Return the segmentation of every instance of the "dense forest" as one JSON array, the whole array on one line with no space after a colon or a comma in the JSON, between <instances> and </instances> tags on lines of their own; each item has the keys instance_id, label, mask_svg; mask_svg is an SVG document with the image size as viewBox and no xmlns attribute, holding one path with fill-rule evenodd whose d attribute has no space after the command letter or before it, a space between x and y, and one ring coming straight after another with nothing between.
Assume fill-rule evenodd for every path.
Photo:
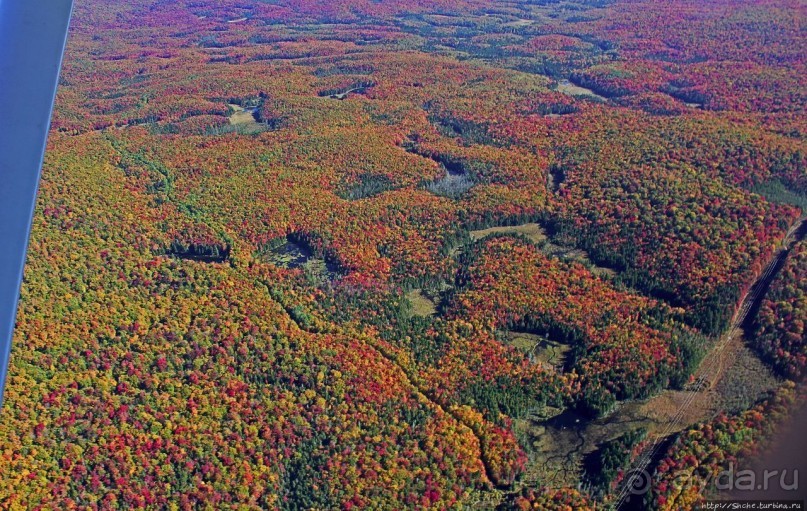
<instances>
[{"instance_id":1,"label":"dense forest","mask_svg":"<svg viewBox=\"0 0 807 511\"><path fill-rule=\"evenodd\" d=\"M761 356L770 362L786 377L798 379L804 374L807 364L807 339L805 335L805 319L807 319L807 243L803 242L796 244L761 305L755 324L754 347L759 350Z\"/></svg>"},{"instance_id":2,"label":"dense forest","mask_svg":"<svg viewBox=\"0 0 807 511\"><path fill-rule=\"evenodd\" d=\"M806 8L798 0L407 0L176 0L78 0L56 102L28 257L0 428L0 509L490 509L583 510L615 503L630 465L653 449L652 486L642 503L646 510L687 509L708 495L707 476L757 453L804 396L807 259L804 218L807 209ZM714 351L746 348L776 384L769 392L731 411L716 398L695 415L690 403L706 393L698 367ZM673 432L661 426L608 431L589 448L553 446L562 456L548 457L541 444L573 430L582 436L626 411L680 396L685 423ZM572 460L566 481L548 478L557 457ZM690 477L685 488L673 486L683 472Z\"/></svg>"}]
</instances>

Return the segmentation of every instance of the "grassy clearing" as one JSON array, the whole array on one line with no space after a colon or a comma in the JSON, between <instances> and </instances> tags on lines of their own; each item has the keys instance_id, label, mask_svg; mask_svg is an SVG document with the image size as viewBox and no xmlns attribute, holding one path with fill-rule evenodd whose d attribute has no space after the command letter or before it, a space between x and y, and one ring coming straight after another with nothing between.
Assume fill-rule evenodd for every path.
<instances>
[{"instance_id":1,"label":"grassy clearing","mask_svg":"<svg viewBox=\"0 0 807 511\"><path fill-rule=\"evenodd\" d=\"M228 104L228 106L233 112L229 117L229 121L230 125L236 128L239 133L244 134L252 134L261 132L266 130L266 126L257 121L254 114L254 109L247 109L235 104Z\"/></svg>"},{"instance_id":2,"label":"grassy clearing","mask_svg":"<svg viewBox=\"0 0 807 511\"><path fill-rule=\"evenodd\" d=\"M435 315L437 311L435 303L424 295L421 289L414 289L405 295L412 305L412 313L417 316L425 317Z\"/></svg>"},{"instance_id":3,"label":"grassy clearing","mask_svg":"<svg viewBox=\"0 0 807 511\"><path fill-rule=\"evenodd\" d=\"M716 399L716 409L734 412L748 409L759 400L765 396L767 392L778 388L782 382L765 363L763 363L747 346L743 341L743 345L736 348L731 355L731 364L726 367L723 376L715 385Z\"/></svg>"},{"instance_id":4,"label":"grassy clearing","mask_svg":"<svg viewBox=\"0 0 807 511\"><path fill-rule=\"evenodd\" d=\"M607 102L607 98L597 94L591 90L574 84L569 81L564 79L559 81L557 87L557 91L572 96L585 96L597 98Z\"/></svg>"},{"instance_id":5,"label":"grassy clearing","mask_svg":"<svg viewBox=\"0 0 807 511\"><path fill-rule=\"evenodd\" d=\"M603 277L614 277L617 273L612 269L595 265L589 257L587 252L581 249L560 245L550 242L546 242L543 246L543 250L546 254L556 258L568 261L575 261L583 264L587 266L593 274Z\"/></svg>"},{"instance_id":6,"label":"grassy clearing","mask_svg":"<svg viewBox=\"0 0 807 511\"><path fill-rule=\"evenodd\" d=\"M535 21L527 19L520 19L503 24L502 26L508 28L523 28L535 24Z\"/></svg>"},{"instance_id":7,"label":"grassy clearing","mask_svg":"<svg viewBox=\"0 0 807 511\"><path fill-rule=\"evenodd\" d=\"M562 368L571 349L570 345L562 343L552 340L545 336L524 332L506 331L499 333L503 342L504 342L523 352L526 356L530 357L533 362L541 364L549 369L557 369Z\"/></svg>"},{"instance_id":8,"label":"grassy clearing","mask_svg":"<svg viewBox=\"0 0 807 511\"><path fill-rule=\"evenodd\" d=\"M490 235L495 234L508 233L513 234L520 234L525 236L534 243L539 243L545 241L547 237L545 230L538 223L527 223L522 225L512 226L503 226L495 227L479 230L470 231L471 238L475 241Z\"/></svg>"},{"instance_id":9,"label":"grassy clearing","mask_svg":"<svg viewBox=\"0 0 807 511\"><path fill-rule=\"evenodd\" d=\"M229 123L235 125L256 123L252 110L245 109L239 105L235 104L228 104L228 107L234 111L229 118Z\"/></svg>"}]
</instances>

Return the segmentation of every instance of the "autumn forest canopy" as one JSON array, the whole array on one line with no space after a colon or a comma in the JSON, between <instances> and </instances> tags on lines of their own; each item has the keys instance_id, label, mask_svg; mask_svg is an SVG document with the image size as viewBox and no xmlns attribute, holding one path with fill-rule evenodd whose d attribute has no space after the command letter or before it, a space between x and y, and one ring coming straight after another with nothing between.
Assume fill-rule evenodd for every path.
<instances>
[{"instance_id":1,"label":"autumn forest canopy","mask_svg":"<svg viewBox=\"0 0 807 511\"><path fill-rule=\"evenodd\" d=\"M807 6L798 0L176 0L77 0L52 124L21 297L4 408L0 411L0 509L509 509L572 510L622 504L629 468L641 463L653 482L631 509L686 510L713 492L705 481L725 465L756 457L804 400L807 306L807 120Z\"/></svg>"}]
</instances>

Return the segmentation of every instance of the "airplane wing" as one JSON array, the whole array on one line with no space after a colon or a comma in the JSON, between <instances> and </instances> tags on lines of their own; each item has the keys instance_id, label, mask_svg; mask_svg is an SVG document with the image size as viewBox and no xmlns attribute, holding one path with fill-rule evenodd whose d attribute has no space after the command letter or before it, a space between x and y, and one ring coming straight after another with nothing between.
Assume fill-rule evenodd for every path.
<instances>
[{"instance_id":1,"label":"airplane wing","mask_svg":"<svg viewBox=\"0 0 807 511\"><path fill-rule=\"evenodd\" d=\"M72 6L72 0L0 0L0 407L2 402L20 287L44 152Z\"/></svg>"}]
</instances>

